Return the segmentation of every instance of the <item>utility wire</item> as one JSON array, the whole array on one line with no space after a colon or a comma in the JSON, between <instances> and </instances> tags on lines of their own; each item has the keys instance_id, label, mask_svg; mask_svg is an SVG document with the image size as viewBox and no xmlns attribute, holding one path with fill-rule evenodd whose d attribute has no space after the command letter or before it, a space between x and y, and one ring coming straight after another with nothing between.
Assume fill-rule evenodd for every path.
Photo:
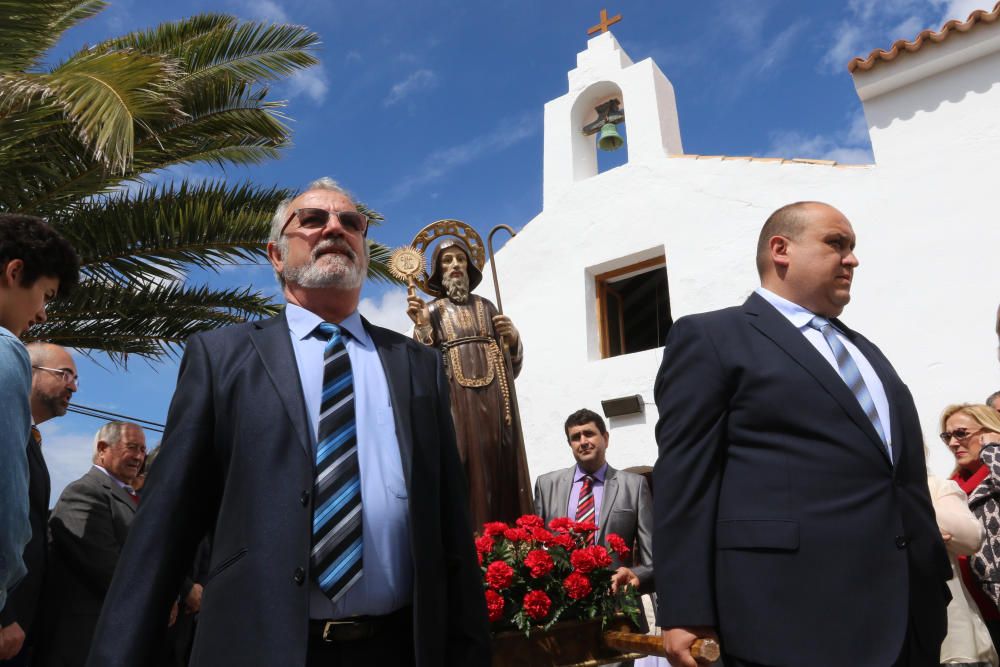
<instances>
[{"instance_id":1,"label":"utility wire","mask_svg":"<svg viewBox=\"0 0 1000 667\"><path fill-rule=\"evenodd\" d=\"M112 412L75 403L69 403L68 411L83 415L106 420L115 419L121 419L142 424L147 429L162 433L164 428L164 424L130 416Z\"/></svg>"}]
</instances>

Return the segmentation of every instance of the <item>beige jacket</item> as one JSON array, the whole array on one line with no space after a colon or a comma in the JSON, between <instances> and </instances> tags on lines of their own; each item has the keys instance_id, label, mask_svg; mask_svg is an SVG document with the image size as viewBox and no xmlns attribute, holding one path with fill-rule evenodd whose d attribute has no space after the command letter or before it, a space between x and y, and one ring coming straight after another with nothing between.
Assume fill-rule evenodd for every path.
<instances>
[{"instance_id":1,"label":"beige jacket","mask_svg":"<svg viewBox=\"0 0 1000 667\"><path fill-rule=\"evenodd\" d=\"M997 653L993 646L989 633L974 601L963 585L957 560L959 555L971 555L979 549L985 537L984 527L968 507L966 495L955 482L929 475L928 483L938 525L943 534L950 534L951 538L946 544L954 575L948 583L953 598L948 607L948 633L941 647L941 664L987 662L996 667L1000 664Z\"/></svg>"}]
</instances>

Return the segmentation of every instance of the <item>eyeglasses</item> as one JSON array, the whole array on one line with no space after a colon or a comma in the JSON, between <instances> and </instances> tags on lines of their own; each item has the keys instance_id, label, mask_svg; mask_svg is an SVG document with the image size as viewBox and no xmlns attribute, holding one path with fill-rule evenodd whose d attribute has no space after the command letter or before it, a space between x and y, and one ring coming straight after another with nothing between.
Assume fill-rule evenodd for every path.
<instances>
[{"instance_id":1,"label":"eyeglasses","mask_svg":"<svg viewBox=\"0 0 1000 667\"><path fill-rule=\"evenodd\" d=\"M940 437L945 444L949 444L950 440L954 438L960 441L963 441L974 435L978 434L985 430L984 427L972 432L965 428L960 428L953 431L947 431L940 433Z\"/></svg>"},{"instance_id":2,"label":"eyeglasses","mask_svg":"<svg viewBox=\"0 0 1000 667\"><path fill-rule=\"evenodd\" d=\"M329 211L317 208L302 208L293 211L286 221L280 233L284 233L293 218L298 218L300 227L307 229L321 229L325 227L332 216L337 218L341 226L348 230L366 236L370 218L362 213L355 211Z\"/></svg>"},{"instance_id":3,"label":"eyeglasses","mask_svg":"<svg viewBox=\"0 0 1000 667\"><path fill-rule=\"evenodd\" d=\"M65 384L76 383L79 387L79 375L68 369L59 369L32 365L33 369L41 370L53 373L59 375Z\"/></svg>"}]
</instances>

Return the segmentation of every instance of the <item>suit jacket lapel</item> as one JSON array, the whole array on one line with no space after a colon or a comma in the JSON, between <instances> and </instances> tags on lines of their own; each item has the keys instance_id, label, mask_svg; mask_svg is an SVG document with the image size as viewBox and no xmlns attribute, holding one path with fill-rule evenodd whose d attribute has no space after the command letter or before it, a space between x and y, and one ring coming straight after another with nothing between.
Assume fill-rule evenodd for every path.
<instances>
[{"instance_id":1,"label":"suit jacket lapel","mask_svg":"<svg viewBox=\"0 0 1000 667\"><path fill-rule=\"evenodd\" d=\"M619 486L617 476L617 470L608 465L605 476L603 495L598 523L598 529L595 542L597 544L603 544L607 533L607 526L611 510L616 498Z\"/></svg>"},{"instance_id":2,"label":"suit jacket lapel","mask_svg":"<svg viewBox=\"0 0 1000 667\"><path fill-rule=\"evenodd\" d=\"M903 422L898 401L902 396L902 391L898 385L899 379L895 372L877 349L864 338L838 321L834 320L870 363L881 383L886 396L890 414L890 437L892 444L892 454L894 467L898 466L900 459L904 452L905 436L903 432Z\"/></svg>"},{"instance_id":3,"label":"suit jacket lapel","mask_svg":"<svg viewBox=\"0 0 1000 667\"><path fill-rule=\"evenodd\" d=\"M114 498L120 502L133 515L136 511L136 502L130 494L126 491L113 479L102 471L92 467L88 473L96 483L108 490Z\"/></svg>"},{"instance_id":4,"label":"suit jacket lapel","mask_svg":"<svg viewBox=\"0 0 1000 667\"><path fill-rule=\"evenodd\" d=\"M276 317L254 323L255 328L251 330L250 338L274 387L275 392L282 404L292 424L301 446L308 457L313 460L312 442L305 402L286 318L283 312Z\"/></svg>"},{"instance_id":5,"label":"suit jacket lapel","mask_svg":"<svg viewBox=\"0 0 1000 667\"><path fill-rule=\"evenodd\" d=\"M412 418L410 409L411 401L411 364L406 343L388 335L387 330L372 325L362 317L363 322L377 349L387 380L404 476L407 488L411 489L411 478L413 463L413 452L414 448Z\"/></svg>"},{"instance_id":6,"label":"suit jacket lapel","mask_svg":"<svg viewBox=\"0 0 1000 667\"><path fill-rule=\"evenodd\" d=\"M848 415L867 435L872 444L876 447L887 464L891 464L884 444L854 395L837 372L800 332L776 309L758 294L754 293L748 298L743 307L752 326L774 342L788 355L814 377L821 387L837 401Z\"/></svg>"},{"instance_id":7,"label":"suit jacket lapel","mask_svg":"<svg viewBox=\"0 0 1000 667\"><path fill-rule=\"evenodd\" d=\"M552 513L551 518L555 518L566 517L575 519L575 516L570 516L569 509L569 502L576 470L575 464L561 473L557 478L552 491L553 496L551 500L556 507Z\"/></svg>"}]
</instances>

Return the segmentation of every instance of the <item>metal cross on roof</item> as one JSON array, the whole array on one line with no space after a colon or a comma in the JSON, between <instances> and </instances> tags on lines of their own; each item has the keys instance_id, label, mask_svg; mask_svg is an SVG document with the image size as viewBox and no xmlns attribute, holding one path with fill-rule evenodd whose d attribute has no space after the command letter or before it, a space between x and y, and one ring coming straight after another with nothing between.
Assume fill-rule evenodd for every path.
<instances>
[{"instance_id":1,"label":"metal cross on roof","mask_svg":"<svg viewBox=\"0 0 1000 667\"><path fill-rule=\"evenodd\" d=\"M600 16L600 23L588 29L587 34L590 35L600 32L607 32L609 27L614 24L622 20L621 14L617 14L609 19L607 15L607 9L601 9Z\"/></svg>"}]
</instances>

